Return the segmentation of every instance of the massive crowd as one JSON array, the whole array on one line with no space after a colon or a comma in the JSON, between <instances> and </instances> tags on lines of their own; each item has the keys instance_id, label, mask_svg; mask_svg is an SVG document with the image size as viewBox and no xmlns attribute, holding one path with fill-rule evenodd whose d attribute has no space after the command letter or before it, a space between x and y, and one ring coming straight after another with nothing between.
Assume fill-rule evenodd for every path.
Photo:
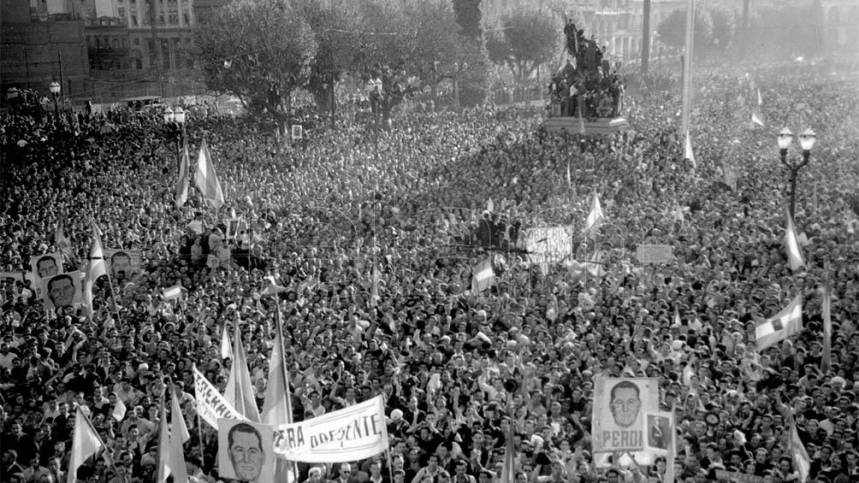
<instances>
[{"instance_id":1,"label":"massive crowd","mask_svg":"<svg viewBox=\"0 0 859 483\"><path fill-rule=\"evenodd\" d=\"M193 117L187 127L192 150L205 138L226 191L227 205L216 213L195 196L181 209L174 208L176 153L157 117L129 113L40 119L11 115L0 120L3 159L0 194L0 271L25 271L31 256L55 251L55 228L61 222L74 247L66 264L77 268L87 256L93 219L101 226L104 247L142 250L142 270L108 284L104 277L97 283L92 321L80 311L47 314L25 281L3 280L0 352L0 482L64 482L76 406L83 407L111 451L113 465L99 458L79 471L85 482L153 482L161 397L167 377L178 384L191 436L184 451L192 481L217 481L217 434L194 418L192 364L223 391L230 366L218 351L222 329L239 321L260 407L266 382L276 302L284 315L284 339L297 421L385 394L392 456L330 467L300 465L300 480L488 483L499 480L508 426L514 429L516 482L663 481L666 461L596 468L589 435L594 375L657 377L662 409L675 411L679 434L676 473L678 481L715 481L717 469L744 475L740 481L799 481L785 433L790 410L811 460L811 482L858 481L859 380L857 376L859 292L854 211L849 202L859 182L856 89L813 72L760 71L756 87L748 76L713 73L701 79L693 115L695 164L685 160L676 130L678 101L664 93L629 98L625 109L632 127L622 135L586 141L540 131L539 108L478 109L461 113L415 113L395 118L390 128L377 132L357 123L317 128L302 149L291 149L249 118ZM595 190L603 202L607 220L596 237L576 239L577 260L605 252L603 277L582 276L560 263L544 271L513 250L493 252L498 282L482 295L469 294L472 267L488 256L474 233L490 199L495 212L529 227L567 223L580 231ZM778 160L774 134L780 126L813 127L821 138L800 178L796 222L803 236L807 267L792 273L781 245L788 179ZM755 324L779 311L797 294L804 294L803 333L762 353L755 350ZM230 209L248 222L234 249L256 262L227 257L214 267L205 258L223 240ZM832 281L834 330L831 368L821 370L822 330L819 287ZM641 267L632 256L639 243L671 243L677 261L656 267ZM751 126L748 107L759 86L767 128ZM180 300L161 300L162 289L179 284L188 291ZM373 266L382 272L377 306L370 305ZM276 299L259 297L271 280L289 290ZM121 421L112 416L117 397L129 408ZM737 173L737 183L725 182L725 171Z\"/></svg>"}]
</instances>

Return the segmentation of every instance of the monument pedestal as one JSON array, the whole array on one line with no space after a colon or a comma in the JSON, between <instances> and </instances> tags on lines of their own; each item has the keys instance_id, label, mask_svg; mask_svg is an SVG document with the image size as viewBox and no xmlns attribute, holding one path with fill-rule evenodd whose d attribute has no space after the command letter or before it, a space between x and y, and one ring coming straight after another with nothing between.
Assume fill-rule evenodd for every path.
<instances>
[{"instance_id":1,"label":"monument pedestal","mask_svg":"<svg viewBox=\"0 0 859 483\"><path fill-rule=\"evenodd\" d=\"M626 119L622 117L610 118L601 118L594 120L589 120L585 119L583 122L577 117L554 116L546 119L543 123L543 127L550 132L574 134L582 134L585 136L601 136L608 135L625 130L630 126ZM584 132L582 132L582 124L584 125Z\"/></svg>"}]
</instances>

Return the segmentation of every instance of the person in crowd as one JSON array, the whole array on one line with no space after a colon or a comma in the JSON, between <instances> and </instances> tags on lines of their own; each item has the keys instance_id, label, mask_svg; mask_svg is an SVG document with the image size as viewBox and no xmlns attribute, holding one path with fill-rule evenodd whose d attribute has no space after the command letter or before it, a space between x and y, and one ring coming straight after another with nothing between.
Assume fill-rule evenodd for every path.
<instances>
[{"instance_id":1,"label":"person in crowd","mask_svg":"<svg viewBox=\"0 0 859 483\"><path fill-rule=\"evenodd\" d=\"M221 210L211 210L198 195L175 207L175 152L156 135L163 121L154 113L98 112L60 122L19 112L0 116L4 203L0 209L0 271L28 272L30 259L57 252L55 229L59 221L74 244L64 267L86 267L92 223L82 212L97 217L104 246L142 253L139 267L119 286L96 280L91 312L73 305L47 314L31 280L0 279L0 482L22 480L26 469L65 482L77 406L88 414L117 467L100 458L80 469L81 481L149 481L157 465L159 405L167 380L184 382L184 409L191 434L184 456L193 480L217 482L217 432L195 418L192 390L195 365L221 391L227 385L230 363L220 357L223 328L240 322L252 380L262 404L277 310L282 313L295 419L310 419L383 393L390 436L391 460L357 462L331 480L392 479L392 483L490 483L501 477L508 438L512 438L516 481L632 481L644 473L661 482L669 461L620 461L610 470L592 450L593 377L649 377L658 380L659 411L674 411L677 432L674 474L686 481L710 481L719 470L784 481L800 480L788 437L792 421L811 459L809 481L850 481L859 475L859 379L858 284L856 173L848 163L859 149L855 128L859 100L852 91L816 74L762 67L757 87L737 71L702 71L693 118L696 165L686 160L674 117L679 104L661 88L624 93L622 108L631 126L624 132L575 142L541 128L540 108L484 107L458 112L395 113L391 125L370 135L363 124L339 120L336 127L309 128L302 151L277 143L264 118L190 114L188 145L207 141L229 200ZM765 94L764 117L816 128L820 137L797 185L795 223L806 265L791 271L782 244L787 189L770 131L748 129L746 100L760 87ZM799 294L803 295L803 332L764 351L756 348L755 328ZM548 263L534 263L524 242L529 229L572 224L572 248ZM671 245L674 261L644 268L634 256L640 244ZM496 281L480 294L470 291L473 268L490 257ZM596 191L607 219L591 236L579 235ZM832 334L828 360L824 357L822 291L830 285ZM613 407L620 423L642 399L619 386ZM230 209L248 223L241 247L224 236ZM300 463L298 479L322 479L326 473ZM182 286L180 299L164 299L164 288ZM601 269L591 273L586 267L601 252ZM274 295L262 294L273 283L286 289Z\"/></svg>"}]
</instances>

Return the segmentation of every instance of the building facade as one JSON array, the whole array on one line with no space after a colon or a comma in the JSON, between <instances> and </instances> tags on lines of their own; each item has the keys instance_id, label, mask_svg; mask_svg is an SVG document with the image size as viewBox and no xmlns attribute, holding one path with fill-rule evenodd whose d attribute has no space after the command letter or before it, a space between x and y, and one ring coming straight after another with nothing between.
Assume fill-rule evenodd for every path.
<instances>
[{"instance_id":1,"label":"building facade","mask_svg":"<svg viewBox=\"0 0 859 483\"><path fill-rule=\"evenodd\" d=\"M0 5L0 89L5 93L10 87L35 89L46 95L51 82L60 82L63 96L73 96L83 91L89 75L89 64L84 32L84 23L66 14L48 14L47 6L41 11L26 2L11 0L3 0Z\"/></svg>"}]
</instances>

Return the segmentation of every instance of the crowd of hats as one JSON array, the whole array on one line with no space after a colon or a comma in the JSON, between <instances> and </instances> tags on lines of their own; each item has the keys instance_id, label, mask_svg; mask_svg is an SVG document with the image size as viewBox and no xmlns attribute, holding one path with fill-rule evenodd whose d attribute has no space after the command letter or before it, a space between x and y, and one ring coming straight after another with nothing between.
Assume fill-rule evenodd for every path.
<instances>
[{"instance_id":1,"label":"crowd of hats","mask_svg":"<svg viewBox=\"0 0 859 483\"><path fill-rule=\"evenodd\" d=\"M683 160L682 143L674 131L678 101L662 93L628 98L629 132L585 143L539 130L539 110L483 108L461 113L418 113L398 117L380 133L342 120L334 131L322 126L295 150L255 120L191 113L187 126L190 151L207 141L228 202L216 214L194 193L186 207L175 209L176 149L157 117L126 112L92 116L4 117L0 122L4 165L0 183L0 271L24 271L31 256L55 251L54 230L60 222L73 243L64 268L79 268L89 251L92 218L102 227L104 247L142 250L144 267L132 278L97 283L92 321L79 308L47 314L27 282L0 281L0 418L3 450L0 481L64 481L75 406L82 406L113 453L114 467L99 459L82 469L92 481L113 481L119 471L130 481L151 481L157 458L158 403L166 376L178 384L191 437L185 459L202 481L217 481L215 432L197 429L191 369L195 365L223 390L231 361L221 357L220 338L240 327L258 400L264 393L277 303L282 311L296 420L324 413L385 393L393 458L379 457L382 477L421 483L499 479L508 435L514 438L516 478L574 482L633 477L639 471L654 482L665 474L664 460L651 467L596 468L589 435L594 375L658 377L662 409L675 408L678 434L677 477L685 481L713 481L717 468L784 482L796 477L785 430L792 410L817 482L859 480L857 458L859 263L851 198L857 186L859 97L854 88L813 72L761 71L754 86L743 72L702 74L693 118L696 167ZM496 284L480 294L469 293L472 268L490 255L472 237L490 198L494 212L523 223L521 229L573 223L577 260L604 252L602 277L572 271L563 263L542 267L529 264L525 254L493 251ZM799 180L796 220L807 267L791 272L781 245L788 180L779 163L774 135L783 124L817 130L819 142ZM756 351L754 325L777 312L800 292L804 297L802 334L763 352ZM213 239L225 240L224 221L233 213L247 223L241 247L262 261L250 270L229 259L214 268L204 261ZM819 287L828 279L833 285L832 365L821 370L822 330ZM671 244L677 260L665 266L641 267L632 255L639 243ZM603 204L606 221L593 238L578 236L595 190ZM747 108L757 88L763 92L766 128L750 126ZM300 478L341 478L338 468L299 465ZM373 461L357 461L347 468L350 479L373 477ZM187 290L179 300L161 300L162 289L179 284ZM275 297L261 295L272 283L287 289ZM728 168L739 174L735 187L723 182ZM118 397L128 413L116 412Z\"/></svg>"}]
</instances>

